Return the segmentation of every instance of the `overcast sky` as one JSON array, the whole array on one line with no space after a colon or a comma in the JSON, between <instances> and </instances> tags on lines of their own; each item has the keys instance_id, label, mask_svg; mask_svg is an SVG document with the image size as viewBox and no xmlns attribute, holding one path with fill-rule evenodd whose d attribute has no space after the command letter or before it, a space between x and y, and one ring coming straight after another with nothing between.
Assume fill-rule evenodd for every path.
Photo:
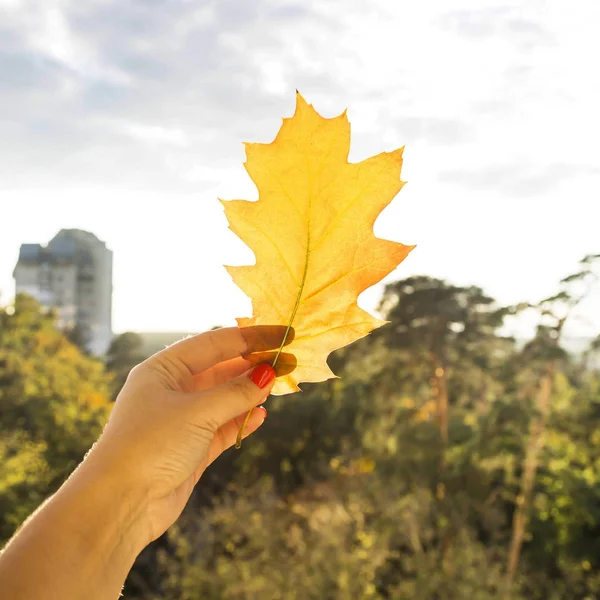
<instances>
[{"instance_id":1,"label":"overcast sky","mask_svg":"<svg viewBox=\"0 0 600 600\"><path fill-rule=\"evenodd\" d=\"M335 116L347 108L352 130L351 161L405 145L404 188L376 224L377 235L418 246L386 281L421 272L462 284L478 284L502 302L539 299L554 292L557 280L574 269L583 254L600 252L600 78L598 70L600 3L595 0L529 2L351 0L0 0L0 290L5 301L13 295L12 272L21 242L46 242L63 226L93 230L115 253L114 329L198 331L248 314L250 306L221 265L251 263L254 257L229 230L217 197L256 199L256 191L243 168L243 141L271 142L283 118L293 114L296 87L323 116ZM586 307L578 332L596 333L600 326L600 295ZM377 286L361 298L361 305L372 309L382 290Z\"/></svg>"}]
</instances>

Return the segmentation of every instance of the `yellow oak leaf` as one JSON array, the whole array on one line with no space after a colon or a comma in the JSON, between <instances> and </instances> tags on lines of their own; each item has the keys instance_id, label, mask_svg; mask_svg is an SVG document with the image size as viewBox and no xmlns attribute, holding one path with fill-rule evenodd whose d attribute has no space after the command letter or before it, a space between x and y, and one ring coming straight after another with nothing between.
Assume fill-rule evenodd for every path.
<instances>
[{"instance_id":1,"label":"yellow oak leaf","mask_svg":"<svg viewBox=\"0 0 600 600\"><path fill-rule=\"evenodd\" d=\"M349 163L350 126L345 112L334 118L324 118L297 93L295 114L285 119L274 141L269 144L245 143L247 161L245 167L260 193L257 201L236 200L222 201L231 229L253 250L256 260L255 266L226 266L235 283L252 299L253 317L237 319L239 327L259 325L282 325L293 327L294 338L276 358L277 380L272 393L278 395L299 391L299 382L319 382L335 377L325 361L331 352L364 336L386 322L372 316L357 305L358 295L393 271L414 247L375 237L373 227L375 220L403 186L400 176L403 149L382 153L357 163ZM285 370L285 362L291 363L293 370Z\"/></svg>"}]
</instances>

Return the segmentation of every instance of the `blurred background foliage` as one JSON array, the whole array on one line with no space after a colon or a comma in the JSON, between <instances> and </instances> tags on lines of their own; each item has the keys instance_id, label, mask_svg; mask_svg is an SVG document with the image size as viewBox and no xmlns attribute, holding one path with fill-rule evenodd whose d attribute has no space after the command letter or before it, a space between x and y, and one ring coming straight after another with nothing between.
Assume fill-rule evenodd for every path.
<instances>
[{"instance_id":1,"label":"blurred background foliage","mask_svg":"<svg viewBox=\"0 0 600 600\"><path fill-rule=\"evenodd\" d=\"M260 432L245 442L242 451L230 450L206 472L178 524L140 555L125 588L125 598L153 600L358 599L482 600L487 599L600 600L600 337L584 352L573 356L564 348L563 329L596 280L598 255L583 258L577 271L559 283L556 295L539 303L502 307L476 287L461 287L428 277L413 277L387 285L379 306L390 324L330 357L330 365L341 378L305 387L303 393L268 399L269 417ZM116 337L103 362L79 351L75 338L57 331L52 313L44 313L32 299L19 295L14 304L0 309L0 542L8 539L25 517L61 484L98 436L130 369L149 354L147 343L134 332ZM539 328L530 341L517 341L503 334L505 321L524 310L538 314Z\"/></svg>"}]
</instances>

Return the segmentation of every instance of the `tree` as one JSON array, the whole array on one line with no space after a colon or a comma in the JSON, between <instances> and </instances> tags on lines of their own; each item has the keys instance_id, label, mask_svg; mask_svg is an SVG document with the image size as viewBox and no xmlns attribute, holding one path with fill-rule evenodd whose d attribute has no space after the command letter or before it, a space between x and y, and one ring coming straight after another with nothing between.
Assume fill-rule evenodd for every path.
<instances>
[{"instance_id":1,"label":"tree","mask_svg":"<svg viewBox=\"0 0 600 600\"><path fill-rule=\"evenodd\" d=\"M389 285L381 307L390 324L330 356L329 364L341 378L303 387L303 393L268 399L268 421L239 451L230 450L208 469L177 527L143 552L127 582L126 596L130 598L226 599L289 598L463 600L505 599L509 564L515 564L509 587L512 600L588 600L600 597L600 434L600 374L597 342L581 360L567 353L561 339L562 329L575 312L574 303L592 282L594 261L589 259L578 272L564 281L557 295L535 306L500 308L477 288L457 286L420 276ZM54 315L24 296L0 312L0 537L5 538L51 492L81 458L100 430L110 407L108 388L112 380L101 362L84 356L54 327ZM500 334L502 319L527 307L537 312L541 324L532 340L521 347ZM115 342L107 360L111 370L125 373L140 359L135 333Z\"/></svg>"},{"instance_id":2,"label":"tree","mask_svg":"<svg viewBox=\"0 0 600 600\"><path fill-rule=\"evenodd\" d=\"M567 354L561 347L562 335L566 324L578 306L587 296L598 279L598 275L594 271L594 265L600 260L600 255L589 255L580 260L580 269L559 282L561 288L556 295L541 301L538 305L529 305L539 313L540 321L535 337L523 349L518 360L527 367L522 376L525 395L533 399L534 414L530 421L529 435L524 457L520 488L512 521L512 534L507 564L506 587L505 599L510 597L513 583L519 564L519 559L527 526L541 453L544 449L547 420L551 410L551 400L559 363L568 359ZM538 383L531 383L532 376Z\"/></svg>"},{"instance_id":3,"label":"tree","mask_svg":"<svg viewBox=\"0 0 600 600\"><path fill-rule=\"evenodd\" d=\"M81 352L86 355L90 355L89 349L90 337L89 331L83 328L78 324L77 324L72 327L67 329L64 331L65 335L70 342L74 345L78 347Z\"/></svg>"},{"instance_id":4,"label":"tree","mask_svg":"<svg viewBox=\"0 0 600 600\"><path fill-rule=\"evenodd\" d=\"M122 388L131 369L147 358L142 353L143 342L139 334L132 332L126 332L115 337L112 341L106 354L105 361L106 369L113 374L113 380L111 384L111 395L114 401Z\"/></svg>"},{"instance_id":5,"label":"tree","mask_svg":"<svg viewBox=\"0 0 600 600\"><path fill-rule=\"evenodd\" d=\"M402 367L413 377L421 373L420 384L428 382L435 409L442 445L448 445L448 415L449 401L448 378L454 376L455 400L462 391L475 397L479 395L485 396L485 386L478 375L489 373L511 348L510 340L505 345L497 333L508 310L497 307L493 299L485 295L480 288L455 286L440 280L422 276L408 278L387 286L380 304L380 309L392 324L375 332L374 337L383 336L388 348L402 350ZM469 376L459 380L460 375L467 372ZM473 390L473 380L481 388Z\"/></svg>"},{"instance_id":6,"label":"tree","mask_svg":"<svg viewBox=\"0 0 600 600\"><path fill-rule=\"evenodd\" d=\"M14 304L0 309L0 455L4 468L0 477L0 504L3 508L0 524L0 538L4 539L14 531L15 525L58 487L81 460L100 433L110 410L108 399L108 380L101 362L85 356L55 327L55 313L43 309L36 301L26 295L18 295Z\"/></svg>"}]
</instances>

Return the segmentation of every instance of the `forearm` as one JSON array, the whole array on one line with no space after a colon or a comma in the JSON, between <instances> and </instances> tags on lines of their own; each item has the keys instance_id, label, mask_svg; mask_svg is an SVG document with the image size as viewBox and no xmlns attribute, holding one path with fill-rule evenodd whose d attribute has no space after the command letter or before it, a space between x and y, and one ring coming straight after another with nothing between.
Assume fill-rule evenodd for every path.
<instances>
[{"instance_id":1,"label":"forearm","mask_svg":"<svg viewBox=\"0 0 600 600\"><path fill-rule=\"evenodd\" d=\"M145 544L143 498L136 498L122 486L111 471L92 457L86 460L57 493L34 514L11 541L0 556L0 588L2 596L14 600L63 600L67 599L106 600L118 598L127 575L135 559Z\"/></svg>"}]
</instances>

